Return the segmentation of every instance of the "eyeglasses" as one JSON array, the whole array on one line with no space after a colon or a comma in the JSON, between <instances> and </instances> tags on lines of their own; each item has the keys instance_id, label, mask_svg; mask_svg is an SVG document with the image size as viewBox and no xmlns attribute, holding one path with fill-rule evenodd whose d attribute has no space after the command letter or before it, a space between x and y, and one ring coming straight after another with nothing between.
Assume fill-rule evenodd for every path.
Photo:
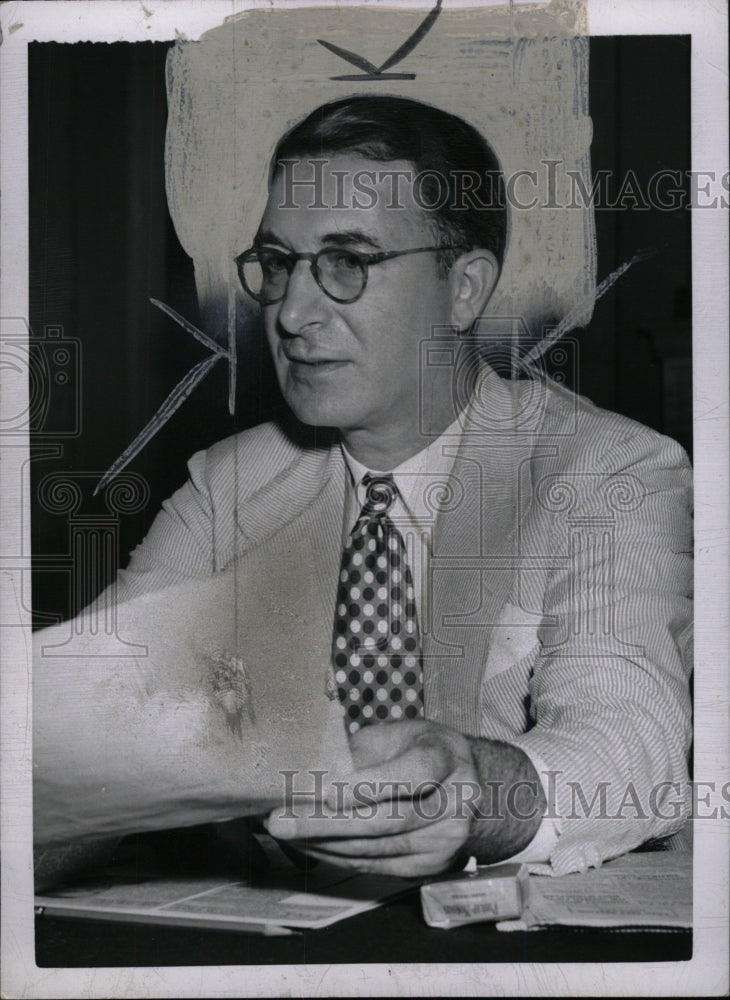
<instances>
[{"instance_id":1,"label":"eyeglasses","mask_svg":"<svg viewBox=\"0 0 730 1000\"><path fill-rule=\"evenodd\" d=\"M290 276L297 262L301 260L309 261L311 274L319 287L328 297L341 304L353 303L361 297L367 285L369 266L412 254L462 249L467 250L468 246L456 245L444 245L393 251L365 253L339 248L326 248L316 253L295 253L267 247L251 247L235 259L239 277L245 291L254 299L263 305L270 305L282 300L286 294Z\"/></svg>"}]
</instances>

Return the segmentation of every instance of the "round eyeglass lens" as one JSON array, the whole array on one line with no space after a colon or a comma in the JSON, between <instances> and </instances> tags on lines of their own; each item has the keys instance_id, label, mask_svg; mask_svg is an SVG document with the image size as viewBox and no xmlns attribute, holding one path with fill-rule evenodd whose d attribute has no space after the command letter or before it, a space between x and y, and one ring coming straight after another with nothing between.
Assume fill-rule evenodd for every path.
<instances>
[{"instance_id":1,"label":"round eyeglass lens","mask_svg":"<svg viewBox=\"0 0 730 1000\"><path fill-rule=\"evenodd\" d=\"M283 254L271 253L261 250L256 256L244 261L242 267L242 278L247 289L256 297L265 302L273 302L283 297L286 291L289 273L286 258Z\"/></svg>"},{"instance_id":2,"label":"round eyeglass lens","mask_svg":"<svg viewBox=\"0 0 730 1000\"><path fill-rule=\"evenodd\" d=\"M366 264L357 256L341 249L333 249L320 252L317 261L320 282L325 291L334 298L341 300L347 300L357 298L362 291L366 280Z\"/></svg>"}]
</instances>

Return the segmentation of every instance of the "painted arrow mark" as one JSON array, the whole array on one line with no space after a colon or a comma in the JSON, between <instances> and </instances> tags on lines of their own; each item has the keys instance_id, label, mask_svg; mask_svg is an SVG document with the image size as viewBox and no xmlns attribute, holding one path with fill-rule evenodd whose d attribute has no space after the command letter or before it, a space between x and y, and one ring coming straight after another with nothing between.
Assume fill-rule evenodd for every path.
<instances>
[{"instance_id":1,"label":"painted arrow mark","mask_svg":"<svg viewBox=\"0 0 730 1000\"><path fill-rule=\"evenodd\" d=\"M227 359L229 366L229 410L232 415L235 410L235 384L236 366L235 337L231 336L228 348L224 348L173 309L157 299L151 298L151 303L164 312L197 340L211 351L211 355L193 367L175 387L148 423L102 477L94 491L94 495L98 494L143 448L185 401L221 359Z\"/></svg>"},{"instance_id":2,"label":"painted arrow mark","mask_svg":"<svg viewBox=\"0 0 730 1000\"><path fill-rule=\"evenodd\" d=\"M391 73L385 72L400 62L412 52L430 30L441 12L442 0L437 0L436 5L402 45L378 67L365 58L359 55L325 40L317 39L318 43L345 61L364 71L359 74L353 74L330 77L330 79L340 81L375 80L415 80L415 73Z\"/></svg>"}]
</instances>

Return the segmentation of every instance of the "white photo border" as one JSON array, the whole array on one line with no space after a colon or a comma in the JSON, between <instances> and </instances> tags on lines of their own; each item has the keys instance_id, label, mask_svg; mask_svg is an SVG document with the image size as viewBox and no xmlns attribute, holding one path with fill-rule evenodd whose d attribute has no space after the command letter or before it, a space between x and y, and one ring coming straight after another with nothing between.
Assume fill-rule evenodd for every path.
<instances>
[{"instance_id":1,"label":"white photo border","mask_svg":"<svg viewBox=\"0 0 730 1000\"><path fill-rule=\"evenodd\" d=\"M695 821L693 958L683 963L537 964L402 965L241 967L160 968L40 969L35 966L32 866L30 624L4 630L0 647L2 698L2 992L9 997L134 996L237 996L244 986L249 996L414 995L722 995L728 990L728 819ZM730 775L728 751L729 675L730 530L728 460L728 212L721 206L692 211L692 287L694 451L696 506L695 778L721 790ZM0 9L0 181L2 190L0 308L1 317L28 317L28 195L27 46L30 41L164 41L183 36L192 39L241 10L263 7L290 8L310 0L254 0L233 2L189 0L119 0L35 2L5 3ZM590 35L691 34L692 169L723 175L728 171L727 12L711 0L586 0ZM27 442L2 442L0 491L3 538L19 538L30 567L30 532L21 504L29 494ZM18 559L1 564L3 609L18 608ZM428 0L360 0L358 6L428 9ZM15 381L13 391L0 395L0 416L19 412L25 402ZM451 0L450 6L492 6L490 0ZM343 6L348 0L319 0L311 6Z\"/></svg>"}]
</instances>

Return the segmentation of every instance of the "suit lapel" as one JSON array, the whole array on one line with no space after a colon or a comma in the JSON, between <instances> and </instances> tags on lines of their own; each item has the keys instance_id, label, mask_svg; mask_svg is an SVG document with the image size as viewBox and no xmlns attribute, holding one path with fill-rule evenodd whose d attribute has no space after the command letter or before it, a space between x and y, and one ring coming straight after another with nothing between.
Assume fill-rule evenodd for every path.
<instances>
[{"instance_id":1,"label":"suit lapel","mask_svg":"<svg viewBox=\"0 0 730 1000\"><path fill-rule=\"evenodd\" d=\"M322 636L317 642L320 656L325 654L324 665L329 663L336 586L341 554L341 541L345 488L345 465L339 445L334 442L330 448L320 450L302 451L300 458L282 472L267 486L245 502L238 515L239 529L254 545L249 544L239 557L239 566L245 570L247 561L255 564L259 585L275 593L281 577L281 556L287 558L289 577L296 577L299 607L312 622L311 636Z\"/></svg>"},{"instance_id":2,"label":"suit lapel","mask_svg":"<svg viewBox=\"0 0 730 1000\"><path fill-rule=\"evenodd\" d=\"M480 731L482 679L495 623L516 582L520 546L520 524L532 498L530 463L539 415L532 414L528 424L523 420L527 393L540 392L535 383L506 382L485 366L479 389L465 414L463 431L452 471L455 502L439 514L435 527L430 574L431 599L423 643L426 710L428 717L475 735Z\"/></svg>"}]
</instances>

